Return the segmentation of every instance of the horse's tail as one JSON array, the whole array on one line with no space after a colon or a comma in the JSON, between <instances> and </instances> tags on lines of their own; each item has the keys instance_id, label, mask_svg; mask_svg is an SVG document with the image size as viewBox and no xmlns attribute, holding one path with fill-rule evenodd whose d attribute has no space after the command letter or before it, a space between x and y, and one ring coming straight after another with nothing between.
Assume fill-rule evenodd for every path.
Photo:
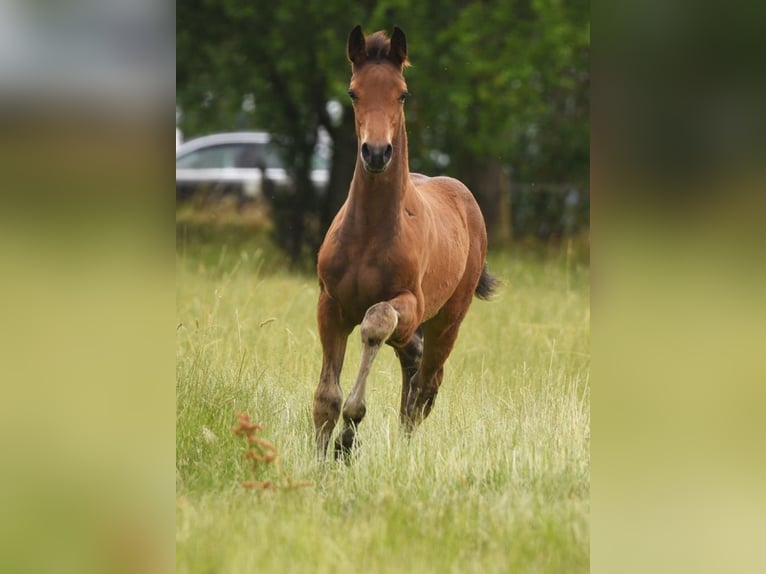
<instances>
[{"instance_id":1,"label":"horse's tail","mask_svg":"<svg viewBox=\"0 0 766 574\"><path fill-rule=\"evenodd\" d=\"M498 279L489 273L485 264L475 291L475 295L482 300L488 300L495 293L498 286Z\"/></svg>"}]
</instances>

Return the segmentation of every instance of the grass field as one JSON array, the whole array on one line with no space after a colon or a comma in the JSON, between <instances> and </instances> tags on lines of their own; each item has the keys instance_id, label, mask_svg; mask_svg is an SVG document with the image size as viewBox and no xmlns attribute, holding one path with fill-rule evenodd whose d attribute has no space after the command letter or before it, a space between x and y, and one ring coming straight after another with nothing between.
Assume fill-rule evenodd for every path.
<instances>
[{"instance_id":1,"label":"grass field","mask_svg":"<svg viewBox=\"0 0 766 574\"><path fill-rule=\"evenodd\" d=\"M289 274L256 234L200 238L183 230L177 234L177 501L176 560L179 573L294 572L466 572L587 572L589 568L589 272L586 264L571 260L564 251L547 256L493 252L489 267L505 284L493 302L475 300L445 370L444 383L431 415L408 442L397 427L401 375L392 350L385 348L375 360L368 387L367 414L360 428L358 454L351 465L315 461L311 403L322 360L315 322L316 280L310 275ZM231 432L240 411L265 428L258 435L276 444L280 457L274 462L255 465L245 457L246 441ZM351 336L342 378L344 393L350 392L361 348L356 330ZM244 488L243 481L267 481L278 488ZM311 485L292 489L299 480Z\"/></svg>"}]
</instances>

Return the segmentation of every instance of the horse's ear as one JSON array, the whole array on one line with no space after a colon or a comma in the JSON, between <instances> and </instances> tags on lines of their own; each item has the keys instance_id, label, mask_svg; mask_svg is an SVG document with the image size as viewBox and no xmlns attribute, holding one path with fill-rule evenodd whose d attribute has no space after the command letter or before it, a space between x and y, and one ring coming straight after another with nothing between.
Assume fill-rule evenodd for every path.
<instances>
[{"instance_id":1,"label":"horse's ear","mask_svg":"<svg viewBox=\"0 0 766 574\"><path fill-rule=\"evenodd\" d=\"M407 55L407 48L406 37L403 31L398 26L394 26L393 33L390 43L389 59L398 66L403 67L408 64Z\"/></svg>"},{"instance_id":2,"label":"horse's ear","mask_svg":"<svg viewBox=\"0 0 766 574\"><path fill-rule=\"evenodd\" d=\"M347 48L347 54L349 61L358 66L362 64L366 58L366 45L364 36L360 25L357 25L351 32L349 36Z\"/></svg>"}]
</instances>

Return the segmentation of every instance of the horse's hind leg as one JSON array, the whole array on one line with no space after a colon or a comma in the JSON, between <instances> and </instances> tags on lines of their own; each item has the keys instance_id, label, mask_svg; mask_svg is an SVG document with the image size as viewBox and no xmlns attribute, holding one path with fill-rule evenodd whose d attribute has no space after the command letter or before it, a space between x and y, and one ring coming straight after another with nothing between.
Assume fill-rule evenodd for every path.
<instances>
[{"instance_id":1,"label":"horse's hind leg","mask_svg":"<svg viewBox=\"0 0 766 574\"><path fill-rule=\"evenodd\" d=\"M460 326L470 307L483 266L483 257L477 252L472 256L470 269L467 268L461 281L453 295L446 303L435 317L423 324L424 342L423 355L417 372L410 382L410 388L403 418L405 432L409 433L430 414L443 379L444 370L443 366L452 350L458 335Z\"/></svg>"},{"instance_id":2,"label":"horse's hind leg","mask_svg":"<svg viewBox=\"0 0 766 574\"><path fill-rule=\"evenodd\" d=\"M335 452L336 458L349 454L354 445L356 429L366 413L365 397L367 379L374 359L382 345L389 338L396 328L398 323L398 315L395 309L386 302L376 304L369 308L361 324L360 328L363 347L360 368L355 384L343 407L344 427L335 444Z\"/></svg>"},{"instance_id":3,"label":"horse's hind leg","mask_svg":"<svg viewBox=\"0 0 766 574\"><path fill-rule=\"evenodd\" d=\"M421 326L412 336L408 344L400 348L395 348L396 354L400 362L402 373L402 391L400 409L400 419L402 424L405 424L407 418L406 411L406 407L410 389L410 383L419 368L423 352L423 332Z\"/></svg>"},{"instance_id":4,"label":"horse's hind leg","mask_svg":"<svg viewBox=\"0 0 766 574\"><path fill-rule=\"evenodd\" d=\"M431 411L443 379L443 366L453 347L458 334L461 320L458 320L442 327L439 323L425 325L425 342L422 360L419 369L411 381L408 397L402 418L405 432L409 433L428 416Z\"/></svg>"}]
</instances>

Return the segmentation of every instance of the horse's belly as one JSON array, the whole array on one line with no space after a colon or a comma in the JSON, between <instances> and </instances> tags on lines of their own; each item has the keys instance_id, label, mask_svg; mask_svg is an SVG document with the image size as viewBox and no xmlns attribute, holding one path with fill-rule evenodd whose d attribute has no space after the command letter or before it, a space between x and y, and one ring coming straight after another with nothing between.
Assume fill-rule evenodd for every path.
<instances>
[{"instance_id":1,"label":"horse's belly","mask_svg":"<svg viewBox=\"0 0 766 574\"><path fill-rule=\"evenodd\" d=\"M446 269L442 265L440 271L425 277L422 284L425 302L425 307L424 320L428 320L437 314L440 310L454 294L463 276L465 269L465 262L461 265L454 265Z\"/></svg>"},{"instance_id":2,"label":"horse's belly","mask_svg":"<svg viewBox=\"0 0 766 574\"><path fill-rule=\"evenodd\" d=\"M435 252L441 254L437 257L431 257L428 269L422 280L422 289L424 293L425 311L424 321L434 317L453 295L463 278L466 269L469 250L469 241L467 237L463 237L458 233L447 238L441 237L441 244Z\"/></svg>"}]
</instances>

